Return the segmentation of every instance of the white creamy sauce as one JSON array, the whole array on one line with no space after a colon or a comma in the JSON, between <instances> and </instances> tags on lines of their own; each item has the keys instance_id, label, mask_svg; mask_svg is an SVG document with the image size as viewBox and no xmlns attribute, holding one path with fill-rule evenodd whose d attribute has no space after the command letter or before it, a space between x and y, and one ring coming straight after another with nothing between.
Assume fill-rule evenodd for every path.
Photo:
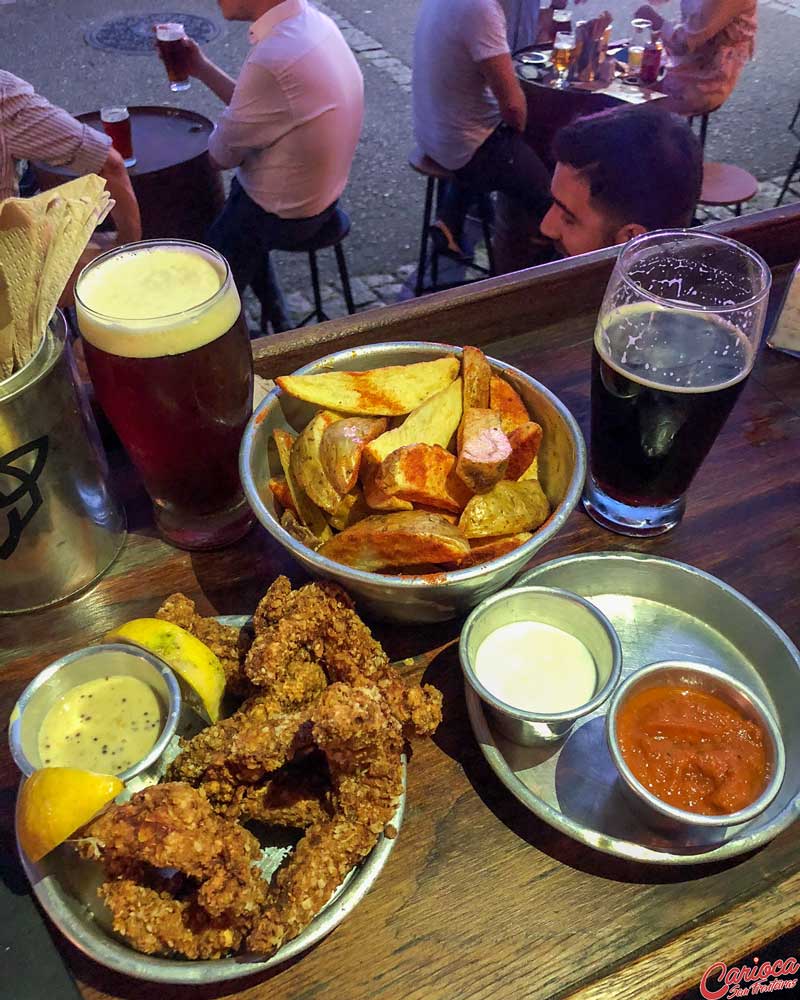
<instances>
[{"instance_id":1,"label":"white creamy sauce","mask_svg":"<svg viewBox=\"0 0 800 1000\"><path fill-rule=\"evenodd\" d=\"M591 653L579 639L554 626L530 621L508 623L490 633L478 648L475 666L476 676L488 691L505 703L522 710L552 714L568 711L586 703L594 696L597 682L597 669Z\"/></svg>"}]
</instances>

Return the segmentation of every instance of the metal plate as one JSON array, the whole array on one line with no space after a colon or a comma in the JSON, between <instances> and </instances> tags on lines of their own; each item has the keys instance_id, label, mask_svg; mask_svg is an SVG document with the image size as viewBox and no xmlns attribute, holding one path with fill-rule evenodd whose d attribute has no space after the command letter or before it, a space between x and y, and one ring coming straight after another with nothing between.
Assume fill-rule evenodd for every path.
<instances>
[{"instance_id":1,"label":"metal plate","mask_svg":"<svg viewBox=\"0 0 800 1000\"><path fill-rule=\"evenodd\" d=\"M247 954L227 959L206 960L171 959L145 955L135 951L115 936L110 929L110 915L95 894L103 878L102 869L97 862L82 861L68 845L56 849L39 864L32 864L18 846L21 862L38 901L48 916L69 941L91 958L109 968L141 980L178 984L199 984L229 981L263 972L301 954L328 934L346 917L369 891L389 857L396 839L382 836L367 857L351 871L329 902L300 934L266 959ZM406 760L403 756L403 790L391 823L399 832L404 814L406 787ZM241 616L222 616L217 620L240 628L249 622L249 618Z\"/></svg>"},{"instance_id":2,"label":"metal plate","mask_svg":"<svg viewBox=\"0 0 800 1000\"><path fill-rule=\"evenodd\" d=\"M510 743L490 727L478 696L466 686L467 705L473 729L489 765L516 798L547 823L567 835L602 852L641 862L684 865L716 861L748 852L774 838L800 815L800 731L796 721L800 713L800 654L787 635L749 600L716 578L686 564L642 554L609 552L565 557L541 565L521 576L516 584L556 586L588 598L607 615L618 632L623 652L623 678L636 668L655 661L673 659L699 661L715 666L744 682L765 701L780 725L786 749L786 776L773 805L750 823L690 839L664 836L642 824L628 806L605 742L605 712L607 704L582 721L556 749L526 748Z\"/></svg>"}]
</instances>

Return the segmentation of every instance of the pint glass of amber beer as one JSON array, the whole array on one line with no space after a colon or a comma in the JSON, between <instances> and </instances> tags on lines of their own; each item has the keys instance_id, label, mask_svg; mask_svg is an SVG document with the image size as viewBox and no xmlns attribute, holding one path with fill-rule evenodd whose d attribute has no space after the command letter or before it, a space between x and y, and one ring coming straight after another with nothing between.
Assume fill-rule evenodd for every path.
<instances>
[{"instance_id":1,"label":"pint glass of amber beer","mask_svg":"<svg viewBox=\"0 0 800 1000\"><path fill-rule=\"evenodd\" d=\"M686 492L745 385L760 344L771 281L770 269L758 254L736 241L694 230L664 231L643 234L627 244L619 256L602 304L595 331L592 366L590 466L583 501L586 510L598 523L619 533L638 537L662 533L674 527L684 514Z\"/></svg>"},{"instance_id":2,"label":"pint glass of amber beer","mask_svg":"<svg viewBox=\"0 0 800 1000\"><path fill-rule=\"evenodd\" d=\"M167 72L170 89L174 92L187 91L191 85L186 53L183 43L186 34L183 24L171 22L156 24L156 43Z\"/></svg>"},{"instance_id":3,"label":"pint glass of amber beer","mask_svg":"<svg viewBox=\"0 0 800 1000\"><path fill-rule=\"evenodd\" d=\"M130 244L103 254L82 270L76 285L76 307L88 366L97 398L139 473L154 505L157 526L166 540L185 549L219 548L240 538L251 525L251 514L242 492L238 470L238 453L242 434L252 411L253 377L249 336L241 315L240 300L226 260L210 248L189 241L161 240Z\"/></svg>"}]
</instances>

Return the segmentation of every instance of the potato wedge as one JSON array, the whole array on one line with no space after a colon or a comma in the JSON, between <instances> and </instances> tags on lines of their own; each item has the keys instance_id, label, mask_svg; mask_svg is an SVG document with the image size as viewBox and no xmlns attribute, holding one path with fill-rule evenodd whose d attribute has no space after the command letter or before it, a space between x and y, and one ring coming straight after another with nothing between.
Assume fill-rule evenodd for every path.
<instances>
[{"instance_id":1,"label":"potato wedge","mask_svg":"<svg viewBox=\"0 0 800 1000\"><path fill-rule=\"evenodd\" d=\"M492 376L490 386L490 408L500 414L503 430L507 435L531 419L527 409L517 392L503 379L498 376Z\"/></svg>"},{"instance_id":2,"label":"potato wedge","mask_svg":"<svg viewBox=\"0 0 800 1000\"><path fill-rule=\"evenodd\" d=\"M461 513L472 494L454 473L456 460L454 455L438 445L414 444L401 447L390 453L379 466L375 481L377 488L389 496L455 513Z\"/></svg>"},{"instance_id":3,"label":"potato wedge","mask_svg":"<svg viewBox=\"0 0 800 1000\"><path fill-rule=\"evenodd\" d=\"M325 372L321 374L280 376L276 380L281 389L290 395L325 408L355 415L375 415L384 416L409 413L429 397L447 387L458 375L460 364L458 358L449 356L432 361L386 367L360 372Z\"/></svg>"},{"instance_id":4,"label":"potato wedge","mask_svg":"<svg viewBox=\"0 0 800 1000\"><path fill-rule=\"evenodd\" d=\"M419 443L439 446L446 448L458 427L462 412L462 385L460 377L444 389L430 397L412 412L408 416L400 426L386 432L367 444L364 450L364 457L377 465L393 451L400 447Z\"/></svg>"},{"instance_id":5,"label":"potato wedge","mask_svg":"<svg viewBox=\"0 0 800 1000\"><path fill-rule=\"evenodd\" d=\"M323 468L320 457L321 442L325 430L340 419L339 415L322 409L310 420L294 442L291 452L291 470L295 479L313 502L319 507L330 514L338 509L343 495L334 488Z\"/></svg>"},{"instance_id":6,"label":"potato wedge","mask_svg":"<svg viewBox=\"0 0 800 1000\"><path fill-rule=\"evenodd\" d=\"M459 520L459 528L468 539L535 531L547 518L550 512L549 504L537 480L510 482L505 480L498 483L487 493L474 496L468 503Z\"/></svg>"},{"instance_id":7,"label":"potato wedge","mask_svg":"<svg viewBox=\"0 0 800 1000\"><path fill-rule=\"evenodd\" d=\"M301 522L312 531L315 536L323 540L331 537L332 531L323 513L308 497L296 481L291 470L291 452L296 437L289 432L281 429L273 429L273 438L276 444L280 461L293 501Z\"/></svg>"},{"instance_id":8,"label":"potato wedge","mask_svg":"<svg viewBox=\"0 0 800 1000\"><path fill-rule=\"evenodd\" d=\"M483 352L477 348L468 346L463 348L462 358L463 408L465 412L471 407L488 408L490 404L490 396L491 368Z\"/></svg>"},{"instance_id":9,"label":"potato wedge","mask_svg":"<svg viewBox=\"0 0 800 1000\"><path fill-rule=\"evenodd\" d=\"M366 504L371 510L384 511L396 511L411 510L413 506L411 502L391 496L381 489L377 482L377 476L380 466L370 461L364 461L361 467L361 479Z\"/></svg>"},{"instance_id":10,"label":"potato wedge","mask_svg":"<svg viewBox=\"0 0 800 1000\"><path fill-rule=\"evenodd\" d=\"M349 417L336 421L324 430L320 447L320 458L325 474L335 489L341 494L349 493L356 484L363 451L366 444L386 431L388 423L386 417Z\"/></svg>"},{"instance_id":11,"label":"potato wedge","mask_svg":"<svg viewBox=\"0 0 800 1000\"><path fill-rule=\"evenodd\" d=\"M285 510L291 511L295 518L299 517L286 477L271 477L268 484L270 490L278 504Z\"/></svg>"},{"instance_id":12,"label":"potato wedge","mask_svg":"<svg viewBox=\"0 0 800 1000\"><path fill-rule=\"evenodd\" d=\"M537 423L529 421L510 432L508 436L512 451L505 474L504 478L515 481L520 479L537 456L543 434L541 426Z\"/></svg>"},{"instance_id":13,"label":"potato wedge","mask_svg":"<svg viewBox=\"0 0 800 1000\"><path fill-rule=\"evenodd\" d=\"M349 493L343 496L339 506L330 516L330 525L338 531L344 530L372 513L366 503L363 492L360 488L356 487Z\"/></svg>"},{"instance_id":14,"label":"potato wedge","mask_svg":"<svg viewBox=\"0 0 800 1000\"><path fill-rule=\"evenodd\" d=\"M485 493L504 477L512 451L509 441L502 430L500 415L491 409L471 408L464 413L458 435L458 456L455 469L457 475L471 493Z\"/></svg>"},{"instance_id":15,"label":"potato wedge","mask_svg":"<svg viewBox=\"0 0 800 1000\"><path fill-rule=\"evenodd\" d=\"M453 563L449 568L454 569L463 569L482 564L506 554L518 547L533 536L530 532L520 532L515 534L505 536L481 538L470 541L470 552L458 561Z\"/></svg>"},{"instance_id":16,"label":"potato wedge","mask_svg":"<svg viewBox=\"0 0 800 1000\"><path fill-rule=\"evenodd\" d=\"M469 552L469 543L457 527L435 514L417 511L370 516L330 539L319 550L321 554L333 560L362 570L377 571L399 566L408 566L424 563L437 564L454 561Z\"/></svg>"},{"instance_id":17,"label":"potato wedge","mask_svg":"<svg viewBox=\"0 0 800 1000\"><path fill-rule=\"evenodd\" d=\"M295 516L293 512L287 508L283 513L280 520L282 527L295 539L314 551L318 550L323 543L323 539L317 536L299 520Z\"/></svg>"}]
</instances>

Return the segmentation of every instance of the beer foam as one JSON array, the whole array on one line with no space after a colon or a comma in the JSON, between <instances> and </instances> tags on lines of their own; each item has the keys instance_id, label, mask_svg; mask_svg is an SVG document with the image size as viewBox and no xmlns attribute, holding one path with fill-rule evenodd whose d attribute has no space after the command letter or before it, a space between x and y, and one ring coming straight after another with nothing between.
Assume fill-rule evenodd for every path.
<instances>
[{"instance_id":1,"label":"beer foam","mask_svg":"<svg viewBox=\"0 0 800 1000\"><path fill-rule=\"evenodd\" d=\"M233 280L220 295L226 275L218 260L198 247L156 245L124 250L92 265L80 276L76 291L76 306L81 333L94 347L114 355L135 358L147 358L184 353L209 343L226 332L236 321L240 311L240 300Z\"/></svg>"},{"instance_id":2,"label":"beer foam","mask_svg":"<svg viewBox=\"0 0 800 1000\"><path fill-rule=\"evenodd\" d=\"M186 37L185 29L183 24L174 22L168 22L157 25L156 30L156 36L158 41L176 41Z\"/></svg>"},{"instance_id":3,"label":"beer foam","mask_svg":"<svg viewBox=\"0 0 800 1000\"><path fill-rule=\"evenodd\" d=\"M753 367L755 356L753 346L743 331L713 313L704 314L696 310L665 307L644 302L618 307L599 321L595 331L594 344L599 355L607 365L624 377L647 388L685 394L698 394L720 390L743 380ZM705 337L697 353L696 346L699 335Z\"/></svg>"}]
</instances>

